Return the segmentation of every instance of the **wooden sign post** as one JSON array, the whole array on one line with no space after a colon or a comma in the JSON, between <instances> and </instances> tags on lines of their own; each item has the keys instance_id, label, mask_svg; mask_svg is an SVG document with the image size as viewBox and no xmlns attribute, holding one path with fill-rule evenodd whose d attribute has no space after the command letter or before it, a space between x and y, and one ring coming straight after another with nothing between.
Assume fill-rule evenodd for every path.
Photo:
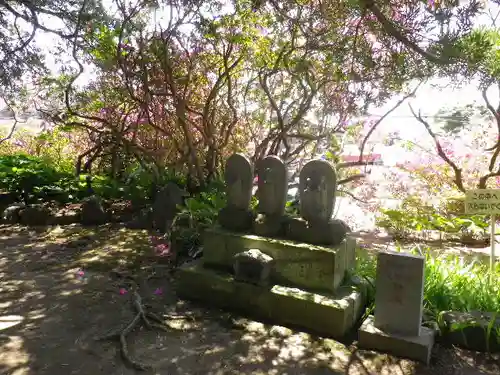
<instances>
[{"instance_id":1,"label":"wooden sign post","mask_svg":"<svg viewBox=\"0 0 500 375\"><path fill-rule=\"evenodd\" d=\"M467 191L465 195L465 214L488 215L491 217L491 224L490 241L491 245L490 262L490 270L492 275L495 261L495 233L496 215L500 214L500 189L477 189L473 190Z\"/></svg>"}]
</instances>

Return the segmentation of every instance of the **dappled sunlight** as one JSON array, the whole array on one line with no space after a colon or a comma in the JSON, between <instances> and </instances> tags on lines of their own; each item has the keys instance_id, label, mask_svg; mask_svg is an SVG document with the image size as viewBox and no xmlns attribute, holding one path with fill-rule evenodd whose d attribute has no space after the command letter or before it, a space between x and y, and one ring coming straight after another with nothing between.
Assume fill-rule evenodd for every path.
<instances>
[{"instance_id":1,"label":"dappled sunlight","mask_svg":"<svg viewBox=\"0 0 500 375\"><path fill-rule=\"evenodd\" d=\"M131 291L120 293L124 286L110 278L108 271L116 267L123 269L132 267L136 269L155 261L148 231L136 231L108 226L90 229L74 226L67 231L62 227L34 236L26 232L1 250L2 274L0 305L4 314L0 319L0 373L31 375L45 374L50 375L68 374L85 375L101 372L131 374L119 358L119 347L115 341L94 342L94 337L122 326L133 317L130 301ZM217 310L209 310L175 298L173 285L163 278L157 285L153 280L143 304L152 306L159 316L164 316L166 331L137 329L127 339L129 350L136 359L154 365L157 373L223 375L277 374L350 375L382 374L391 375L428 375L412 362L373 352L359 351L333 340L295 331L287 327L271 325L242 318L229 318L230 314ZM454 360L467 366L481 368L482 364L464 351L463 358ZM40 255L48 249L57 263L46 263ZM307 299L321 298L313 294L302 296ZM51 238L45 242L39 238ZM352 291L345 289L346 296Z\"/></svg>"},{"instance_id":2,"label":"dappled sunlight","mask_svg":"<svg viewBox=\"0 0 500 375\"><path fill-rule=\"evenodd\" d=\"M19 315L7 315L3 316L0 316L0 331L4 330L22 323L24 321L24 317Z\"/></svg>"},{"instance_id":3,"label":"dappled sunlight","mask_svg":"<svg viewBox=\"0 0 500 375\"><path fill-rule=\"evenodd\" d=\"M29 367L30 357L24 347L24 339L19 336L8 336L8 337L0 339L0 372L4 374L17 375L24 375L29 374Z\"/></svg>"}]
</instances>

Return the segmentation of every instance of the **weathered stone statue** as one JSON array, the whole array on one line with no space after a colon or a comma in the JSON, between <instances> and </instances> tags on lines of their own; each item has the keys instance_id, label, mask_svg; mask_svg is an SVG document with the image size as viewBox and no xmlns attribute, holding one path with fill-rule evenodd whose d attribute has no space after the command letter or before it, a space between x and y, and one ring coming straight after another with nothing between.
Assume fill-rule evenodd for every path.
<instances>
[{"instance_id":1,"label":"weathered stone statue","mask_svg":"<svg viewBox=\"0 0 500 375\"><path fill-rule=\"evenodd\" d=\"M300 213L303 219L290 219L287 228L287 237L294 240L306 242L314 244L333 245L340 244L346 236L348 229L347 225L340 220L332 219L332 215L334 207L337 185L337 178L335 170L331 164L324 160L312 160L306 164L300 172L299 183Z\"/></svg>"},{"instance_id":2,"label":"weathered stone statue","mask_svg":"<svg viewBox=\"0 0 500 375\"><path fill-rule=\"evenodd\" d=\"M303 217L296 217L285 213L288 183L287 171L283 162L275 156L268 156L256 164L259 205L255 209L257 215L252 215L250 208L254 177L250 162L242 155L233 155L226 164L225 177L227 188L227 206L219 212L219 226L204 229L202 258L179 266L177 294L185 298L206 302L213 306L247 312L250 316L261 317L285 325L297 326L335 338L343 338L354 326L365 309L365 287L358 282L344 283L355 265L356 239L345 236L348 228L339 221L331 219L335 201L337 179L334 168L326 161L316 160L306 164L300 176L300 207Z\"/></svg>"},{"instance_id":3,"label":"weathered stone statue","mask_svg":"<svg viewBox=\"0 0 500 375\"><path fill-rule=\"evenodd\" d=\"M300 211L302 217L309 222L323 221L322 222L330 220L332 216L337 186L337 178L336 173L332 165L328 162L324 160L312 160L306 164L300 172L299 183Z\"/></svg>"},{"instance_id":4,"label":"weathered stone statue","mask_svg":"<svg viewBox=\"0 0 500 375\"><path fill-rule=\"evenodd\" d=\"M247 230L251 228L253 219L253 215L249 208L252 196L253 168L249 160L244 156L240 154L234 154L226 161L225 176L227 200L227 206L219 212L219 223L225 228L230 230L241 231Z\"/></svg>"},{"instance_id":5,"label":"weathered stone statue","mask_svg":"<svg viewBox=\"0 0 500 375\"><path fill-rule=\"evenodd\" d=\"M254 223L254 230L256 234L264 236L276 236L284 233L283 218L286 203L287 193L287 185L288 181L287 170L283 162L277 156L268 156L257 163L258 189L258 194L259 203L257 209L258 215Z\"/></svg>"}]
</instances>

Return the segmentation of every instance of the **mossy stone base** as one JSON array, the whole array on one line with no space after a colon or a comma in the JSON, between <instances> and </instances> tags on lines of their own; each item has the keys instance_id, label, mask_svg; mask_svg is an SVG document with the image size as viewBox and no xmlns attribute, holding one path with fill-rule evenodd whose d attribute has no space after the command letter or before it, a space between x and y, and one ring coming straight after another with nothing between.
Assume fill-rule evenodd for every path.
<instances>
[{"instance_id":1,"label":"mossy stone base","mask_svg":"<svg viewBox=\"0 0 500 375\"><path fill-rule=\"evenodd\" d=\"M358 344L360 348L379 351L401 357L419 361L426 364L429 364L432 349L434 342L435 334L435 330L425 327L421 327L421 334L418 336L406 336L387 333L374 326L374 316L369 316L363 323L359 329Z\"/></svg>"},{"instance_id":2,"label":"mossy stone base","mask_svg":"<svg viewBox=\"0 0 500 375\"><path fill-rule=\"evenodd\" d=\"M293 240L308 243L319 245L339 245L345 239L347 234L350 230L346 223L338 219L334 219L327 222L309 222L301 218L288 218L286 226L286 237Z\"/></svg>"},{"instance_id":3,"label":"mossy stone base","mask_svg":"<svg viewBox=\"0 0 500 375\"><path fill-rule=\"evenodd\" d=\"M222 227L232 231L241 232L245 232L251 230L254 219L254 215L252 211L248 210L241 209L231 206L227 206L219 211L218 220L219 223Z\"/></svg>"},{"instance_id":4,"label":"mossy stone base","mask_svg":"<svg viewBox=\"0 0 500 375\"><path fill-rule=\"evenodd\" d=\"M348 286L339 288L335 295L325 295L308 292L300 289L277 285L265 287L235 281L231 274L218 272L203 266L201 262L197 261L181 266L178 271L178 293L182 298L204 301L213 306L234 310L259 318L267 319L282 325L291 325L303 328L328 337L341 338L351 329L359 318L364 308L365 300L362 286Z\"/></svg>"},{"instance_id":5,"label":"mossy stone base","mask_svg":"<svg viewBox=\"0 0 500 375\"><path fill-rule=\"evenodd\" d=\"M283 215L273 215L259 214L256 218L253 223L253 229L254 233L260 236L267 237L283 237L285 234L285 224L287 221L287 217Z\"/></svg>"},{"instance_id":6,"label":"mossy stone base","mask_svg":"<svg viewBox=\"0 0 500 375\"><path fill-rule=\"evenodd\" d=\"M346 269L351 268L354 258L355 242L344 240L339 246L321 246L286 240L276 239L247 234L240 234L217 228L211 228L204 231L204 253L203 260L206 265L215 268L226 268L229 272L233 266L233 258L236 254L249 249L258 249L273 258L275 262L272 280L273 284L288 285L308 290L332 293L340 286L346 274Z\"/></svg>"},{"instance_id":7,"label":"mossy stone base","mask_svg":"<svg viewBox=\"0 0 500 375\"><path fill-rule=\"evenodd\" d=\"M462 312L446 311L441 313L439 320L442 322L441 333L441 340L447 343L465 348L471 350L485 352L500 352L500 313L474 312Z\"/></svg>"}]
</instances>

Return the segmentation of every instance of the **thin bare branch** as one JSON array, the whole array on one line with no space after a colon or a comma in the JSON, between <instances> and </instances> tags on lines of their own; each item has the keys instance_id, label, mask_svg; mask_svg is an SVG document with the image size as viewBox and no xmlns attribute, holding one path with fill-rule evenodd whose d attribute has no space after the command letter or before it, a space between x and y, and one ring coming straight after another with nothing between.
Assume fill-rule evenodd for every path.
<instances>
[{"instance_id":1,"label":"thin bare branch","mask_svg":"<svg viewBox=\"0 0 500 375\"><path fill-rule=\"evenodd\" d=\"M466 190L463 183L462 173L462 169L458 167L456 163L451 160L446 154L443 149L436 135L433 131L430 125L427 121L423 119L420 113L416 114L411 105L412 104L408 104L411 111L414 117L422 124L423 124L428 133L432 138L435 144L436 150L438 154L441 158L444 161L453 169L455 178L454 177L454 182L456 186L460 191L465 192Z\"/></svg>"},{"instance_id":2,"label":"thin bare branch","mask_svg":"<svg viewBox=\"0 0 500 375\"><path fill-rule=\"evenodd\" d=\"M422 80L413 90L398 101L397 101L395 105L391 107L388 111L375 122L369 130L363 140L361 144L360 149L359 161L362 161L363 157L364 147L365 149L366 144L370 137L382 121L400 106L408 99L414 97L418 89L422 84Z\"/></svg>"}]
</instances>

